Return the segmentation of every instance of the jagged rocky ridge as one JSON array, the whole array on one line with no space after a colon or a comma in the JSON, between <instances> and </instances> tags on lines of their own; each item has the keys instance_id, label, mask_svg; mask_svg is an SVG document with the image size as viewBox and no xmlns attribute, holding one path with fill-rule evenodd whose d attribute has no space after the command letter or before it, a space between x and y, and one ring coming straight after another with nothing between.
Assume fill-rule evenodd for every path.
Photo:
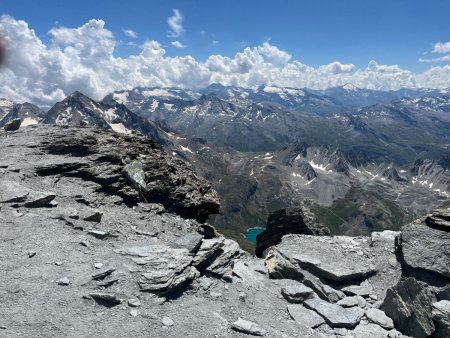
<instances>
[{"instance_id":1,"label":"jagged rocky ridge","mask_svg":"<svg viewBox=\"0 0 450 338\"><path fill-rule=\"evenodd\" d=\"M414 337L445 337L448 331L448 266L449 242L448 233L449 211L444 209L405 226L401 232L375 232L369 237L340 237L301 235L285 235L280 243L268 249L264 260L246 255L234 241L221 237L208 225L187 217L204 213L205 206L217 205L217 197L204 181L195 177L183 163L170 157L149 141L136 136L121 136L108 131L100 132L91 129L36 126L9 132L0 131L0 150L3 155L0 165L0 229L2 236L0 289L2 293L0 328L2 336L108 336L241 337L250 335L279 337L403 337L399 330ZM146 201L140 197L141 183L151 189L155 170L162 165L174 172L191 178L184 181L166 180L158 189L171 197L176 189L191 193L178 196L178 207L160 204L154 195ZM189 206L194 210L187 215L183 210ZM117 157L111 162L112 149Z\"/></svg>"}]
</instances>

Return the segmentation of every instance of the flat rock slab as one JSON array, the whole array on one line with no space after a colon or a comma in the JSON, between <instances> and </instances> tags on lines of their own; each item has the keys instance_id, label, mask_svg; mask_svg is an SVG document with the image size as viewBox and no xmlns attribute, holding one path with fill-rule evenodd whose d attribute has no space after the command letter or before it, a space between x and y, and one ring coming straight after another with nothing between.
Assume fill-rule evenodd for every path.
<instances>
[{"instance_id":1,"label":"flat rock slab","mask_svg":"<svg viewBox=\"0 0 450 338\"><path fill-rule=\"evenodd\" d=\"M332 281L342 283L369 276L375 273L376 271L373 261L364 255L364 250L368 250L368 239L358 241L354 238L346 237L312 236L304 235L288 235L283 238L282 243L275 247L283 256L288 258L290 261L298 263L301 267L310 271L314 274Z\"/></svg>"},{"instance_id":2,"label":"flat rock slab","mask_svg":"<svg viewBox=\"0 0 450 338\"><path fill-rule=\"evenodd\" d=\"M47 206L55 199L56 195L57 194L51 193L39 193L41 194L37 194L34 196L28 196L27 200L24 204L25 207L30 208L38 208Z\"/></svg>"},{"instance_id":3,"label":"flat rock slab","mask_svg":"<svg viewBox=\"0 0 450 338\"><path fill-rule=\"evenodd\" d=\"M422 223L411 223L403 227L401 241L402 251L405 264L411 268L424 270L441 276L446 279L450 279L450 233L429 227Z\"/></svg>"},{"instance_id":4,"label":"flat rock slab","mask_svg":"<svg viewBox=\"0 0 450 338\"><path fill-rule=\"evenodd\" d=\"M353 328L357 326L361 319L364 314L364 310L356 307L350 308L344 308L336 304L330 303L318 298L308 299L303 303L306 308L313 310L323 317L327 323L329 325L334 328Z\"/></svg>"},{"instance_id":5,"label":"flat rock slab","mask_svg":"<svg viewBox=\"0 0 450 338\"><path fill-rule=\"evenodd\" d=\"M312 298L315 296L314 291L310 288L301 283L286 286L281 289L281 293L286 300L291 303L300 303L307 299Z\"/></svg>"},{"instance_id":6,"label":"flat rock slab","mask_svg":"<svg viewBox=\"0 0 450 338\"><path fill-rule=\"evenodd\" d=\"M399 333L395 332L399 335L396 335L393 331L393 335L389 335L390 332L377 325L372 323L364 324L360 323L352 332L351 330L349 337L356 338L378 338L397 337L401 337Z\"/></svg>"},{"instance_id":7,"label":"flat rock slab","mask_svg":"<svg viewBox=\"0 0 450 338\"><path fill-rule=\"evenodd\" d=\"M179 237L174 240L169 242L168 245L173 248L181 248L187 249L190 253L194 253L195 252L199 249L203 239L202 235L196 232L194 232L189 234Z\"/></svg>"},{"instance_id":8,"label":"flat rock slab","mask_svg":"<svg viewBox=\"0 0 450 338\"><path fill-rule=\"evenodd\" d=\"M287 307L289 314L292 319L298 323L311 328L315 328L325 323L325 319L312 310L310 310L299 304L291 304Z\"/></svg>"},{"instance_id":9,"label":"flat rock slab","mask_svg":"<svg viewBox=\"0 0 450 338\"><path fill-rule=\"evenodd\" d=\"M351 295L364 296L368 296L374 292L373 286L367 281L363 281L360 285L352 285L345 287L341 289L344 293Z\"/></svg>"},{"instance_id":10,"label":"flat rock slab","mask_svg":"<svg viewBox=\"0 0 450 338\"><path fill-rule=\"evenodd\" d=\"M350 307L359 306L357 307L364 308L366 305L366 301L363 297L359 296L349 296L351 297L346 297L338 301L337 304L343 307Z\"/></svg>"},{"instance_id":11,"label":"flat rock slab","mask_svg":"<svg viewBox=\"0 0 450 338\"><path fill-rule=\"evenodd\" d=\"M259 325L253 322L239 318L236 322L232 323L232 329L241 332L257 336L263 336L266 334L266 330L263 329L259 327Z\"/></svg>"},{"instance_id":12,"label":"flat rock slab","mask_svg":"<svg viewBox=\"0 0 450 338\"><path fill-rule=\"evenodd\" d=\"M164 245L152 245L143 247L130 247L116 250L117 253L130 256L139 257L141 265L146 269L142 274L138 283L141 290L161 294L167 294L184 284L189 282L199 276L198 270L191 266L192 258L189 254L188 250L184 249L174 249Z\"/></svg>"},{"instance_id":13,"label":"flat rock slab","mask_svg":"<svg viewBox=\"0 0 450 338\"><path fill-rule=\"evenodd\" d=\"M0 203L12 203L21 202L25 201L30 191L18 183L13 181L8 177L4 178L0 179Z\"/></svg>"}]
</instances>

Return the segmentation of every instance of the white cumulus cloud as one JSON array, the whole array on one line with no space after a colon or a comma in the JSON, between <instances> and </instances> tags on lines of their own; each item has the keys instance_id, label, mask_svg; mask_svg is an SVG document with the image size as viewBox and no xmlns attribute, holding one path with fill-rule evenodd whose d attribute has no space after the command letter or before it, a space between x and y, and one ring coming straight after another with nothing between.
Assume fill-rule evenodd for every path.
<instances>
[{"instance_id":1,"label":"white cumulus cloud","mask_svg":"<svg viewBox=\"0 0 450 338\"><path fill-rule=\"evenodd\" d=\"M446 62L450 61L450 46L450 42L439 42L434 45L432 50L431 53L440 54L442 54L449 53L449 54L443 56L431 58L420 58L419 57L418 62L424 63L437 62Z\"/></svg>"},{"instance_id":2,"label":"white cumulus cloud","mask_svg":"<svg viewBox=\"0 0 450 338\"><path fill-rule=\"evenodd\" d=\"M184 33L184 29L182 24L183 20L183 16L179 10L177 9L173 9L173 16L168 17L167 22L169 26L170 30L169 29L168 36L170 37L174 37L175 38L180 36Z\"/></svg>"},{"instance_id":3,"label":"white cumulus cloud","mask_svg":"<svg viewBox=\"0 0 450 338\"><path fill-rule=\"evenodd\" d=\"M183 44L179 41L174 41L170 43L172 44L171 45L175 47L176 48L180 48L178 49L184 48L187 46Z\"/></svg>"},{"instance_id":4,"label":"white cumulus cloud","mask_svg":"<svg viewBox=\"0 0 450 338\"><path fill-rule=\"evenodd\" d=\"M49 30L51 43L44 43L24 21L4 15L0 17L0 30L4 35L8 49L7 62L0 70L0 96L19 102L29 101L44 106L52 105L77 89L96 99L100 99L111 91L122 89L131 89L138 86L172 86L184 88L201 88L213 83L251 87L263 84L294 87L306 87L319 89L351 83L358 87L384 90L415 87L441 88L450 86L450 66L432 67L423 73L416 73L395 65L384 65L371 61L363 68L337 61L317 67L312 67L292 58L289 53L268 42L254 47L247 47L232 56L216 54L210 56L204 61L199 61L191 56L170 56L158 41L149 40L137 47L136 53L126 57L118 57L115 52L120 45L111 31L106 28L104 21L94 19L77 28L57 27Z\"/></svg>"},{"instance_id":5,"label":"white cumulus cloud","mask_svg":"<svg viewBox=\"0 0 450 338\"><path fill-rule=\"evenodd\" d=\"M131 38L132 38L136 39L138 36L137 32L134 31L130 29L123 29L123 33L127 36Z\"/></svg>"},{"instance_id":6,"label":"white cumulus cloud","mask_svg":"<svg viewBox=\"0 0 450 338\"><path fill-rule=\"evenodd\" d=\"M444 42L446 43L439 42L434 45L433 50L434 53L450 53L450 41L448 42Z\"/></svg>"},{"instance_id":7,"label":"white cumulus cloud","mask_svg":"<svg viewBox=\"0 0 450 338\"><path fill-rule=\"evenodd\" d=\"M443 56L435 58L419 58L418 61L422 63L431 62L443 62L450 61L450 54L448 54Z\"/></svg>"}]
</instances>

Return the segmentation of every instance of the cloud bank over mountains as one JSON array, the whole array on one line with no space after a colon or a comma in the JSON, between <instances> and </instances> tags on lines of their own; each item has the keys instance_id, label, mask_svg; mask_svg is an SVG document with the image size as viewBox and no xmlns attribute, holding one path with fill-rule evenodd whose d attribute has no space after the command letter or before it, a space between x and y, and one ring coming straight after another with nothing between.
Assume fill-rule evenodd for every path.
<instances>
[{"instance_id":1,"label":"cloud bank over mountains","mask_svg":"<svg viewBox=\"0 0 450 338\"><path fill-rule=\"evenodd\" d=\"M114 52L119 43L111 31L105 28L105 22L101 20L92 20L77 28L54 27L49 31L51 43L45 44L24 21L4 15L0 19L0 30L4 35L8 48L7 64L0 70L0 97L5 97L20 102L28 101L45 106L62 99L75 90L79 90L92 97L98 99L110 92L120 89L130 89L137 86L174 86L188 88L198 88L213 83L251 87L263 84L294 87L306 87L319 89L351 83L358 87L385 90L412 87L442 88L450 86L450 65L435 66L422 73L415 73L395 65L382 65L370 60L367 67L361 69L352 64L344 64L337 61L317 67L312 67L292 58L290 54L267 42L255 47L248 47L231 57L220 55L211 55L203 63L190 56L169 57L160 42L149 40L142 44L138 53L127 57L117 57ZM175 12L171 28L174 36L182 31L181 21ZM447 50L447 45L441 45L440 50Z\"/></svg>"}]
</instances>

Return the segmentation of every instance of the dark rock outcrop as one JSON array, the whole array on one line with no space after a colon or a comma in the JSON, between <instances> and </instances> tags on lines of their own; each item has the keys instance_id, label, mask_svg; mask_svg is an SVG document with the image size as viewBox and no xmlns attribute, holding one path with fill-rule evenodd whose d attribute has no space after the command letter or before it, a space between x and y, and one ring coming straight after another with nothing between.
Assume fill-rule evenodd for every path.
<instances>
[{"instance_id":1,"label":"dark rock outcrop","mask_svg":"<svg viewBox=\"0 0 450 338\"><path fill-rule=\"evenodd\" d=\"M418 282L413 278L402 279L395 287L388 289L386 297L382 307L384 311L389 317L393 319L396 328L409 335L415 338L423 338L431 336L435 330L435 326L432 319L433 304L436 300L434 295L425 283Z\"/></svg>"},{"instance_id":2,"label":"dark rock outcrop","mask_svg":"<svg viewBox=\"0 0 450 338\"><path fill-rule=\"evenodd\" d=\"M42 176L58 174L83 178L84 180L94 182L100 185L99 190L109 194L119 195L126 203L136 204L141 201L148 202L161 203L169 210L173 210L184 217L193 218L203 222L212 214L218 213L220 205L218 195L205 180L195 175L187 164L166 154L159 145L146 137L135 135L124 135L106 131L98 130L94 133L91 128L80 128L58 127L52 129L52 134L44 136L39 146L43 151L53 155L61 155L61 160L38 168L37 173Z\"/></svg>"},{"instance_id":3,"label":"dark rock outcrop","mask_svg":"<svg viewBox=\"0 0 450 338\"><path fill-rule=\"evenodd\" d=\"M397 239L397 253L402 265L404 277L394 286L387 290L387 295L382 305L382 309L393 319L396 328L415 338L430 337L447 337L450 330L448 316L446 312L447 298L449 298L448 286L450 281L450 234L448 230L450 215L450 209L439 209L430 214L402 227L401 235Z\"/></svg>"},{"instance_id":4,"label":"dark rock outcrop","mask_svg":"<svg viewBox=\"0 0 450 338\"><path fill-rule=\"evenodd\" d=\"M9 121L3 126L3 127L5 131L15 131L19 129L21 125L22 121L19 119L14 119Z\"/></svg>"},{"instance_id":5,"label":"dark rock outcrop","mask_svg":"<svg viewBox=\"0 0 450 338\"><path fill-rule=\"evenodd\" d=\"M330 231L315 218L313 214L309 212L306 208L294 207L292 208L281 209L269 215L266 228L262 233L257 236L257 244L255 252L258 257L261 257L266 249L281 242L282 236L289 234L298 234L322 236L323 235L330 235Z\"/></svg>"}]
</instances>

